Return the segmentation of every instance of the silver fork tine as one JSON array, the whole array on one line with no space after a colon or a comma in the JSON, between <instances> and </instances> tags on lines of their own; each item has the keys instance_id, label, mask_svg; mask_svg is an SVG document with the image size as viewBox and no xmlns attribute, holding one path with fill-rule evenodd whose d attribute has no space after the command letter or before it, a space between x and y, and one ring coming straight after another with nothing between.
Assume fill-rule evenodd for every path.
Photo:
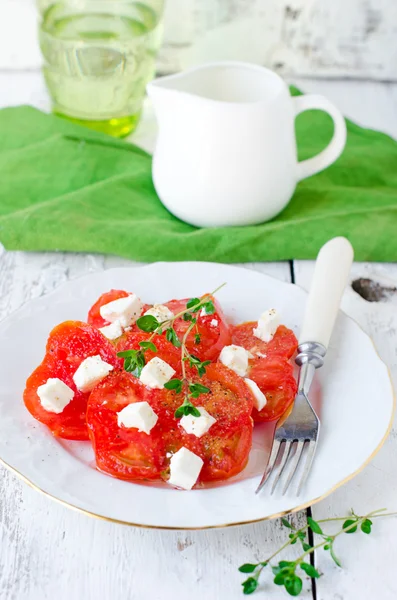
<instances>
[{"instance_id":1,"label":"silver fork tine","mask_svg":"<svg viewBox=\"0 0 397 600\"><path fill-rule=\"evenodd\" d=\"M297 444L296 450L294 455L290 462L290 468L289 473L282 492L282 495L285 495L286 492L296 471L299 461L301 457L305 442L305 440L299 440Z\"/></svg>"},{"instance_id":2,"label":"silver fork tine","mask_svg":"<svg viewBox=\"0 0 397 600\"><path fill-rule=\"evenodd\" d=\"M274 438L272 447L270 455L265 469L264 474L258 487L255 493L257 494L261 491L270 475L273 469L279 450L281 442L275 438Z\"/></svg>"},{"instance_id":3,"label":"silver fork tine","mask_svg":"<svg viewBox=\"0 0 397 600\"><path fill-rule=\"evenodd\" d=\"M288 458L291 450L292 442L288 440L285 443L283 454L281 460L279 467L278 472L273 483L272 488L270 494L272 495L279 480L282 474Z\"/></svg>"},{"instance_id":4,"label":"silver fork tine","mask_svg":"<svg viewBox=\"0 0 397 600\"><path fill-rule=\"evenodd\" d=\"M310 440L308 446L305 466L297 491L297 495L299 495L304 485L311 468L317 444L317 440Z\"/></svg>"}]
</instances>

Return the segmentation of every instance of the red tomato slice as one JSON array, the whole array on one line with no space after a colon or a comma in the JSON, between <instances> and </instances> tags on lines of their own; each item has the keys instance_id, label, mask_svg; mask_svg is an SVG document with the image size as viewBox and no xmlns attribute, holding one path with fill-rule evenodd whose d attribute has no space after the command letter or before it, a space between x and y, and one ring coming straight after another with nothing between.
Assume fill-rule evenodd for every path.
<instances>
[{"instance_id":1,"label":"red tomato slice","mask_svg":"<svg viewBox=\"0 0 397 600\"><path fill-rule=\"evenodd\" d=\"M267 343L254 336L253 332L256 322L246 322L232 327L232 342L249 350L255 357L249 361L250 369L248 377L255 381L266 396L267 400L266 406L259 412L254 408L252 416L255 421L272 421L277 419L284 413L294 400L297 387L293 374L293 367L288 361L296 351L298 343L293 331L283 325L279 326L272 340Z\"/></svg>"},{"instance_id":2,"label":"red tomato slice","mask_svg":"<svg viewBox=\"0 0 397 600\"><path fill-rule=\"evenodd\" d=\"M24 402L30 413L38 420L48 426L55 435L62 438L83 440L88 438L85 413L89 394L78 391L73 381L73 375L83 360L89 356L100 355L103 360L117 368L122 367L122 361L116 357L113 347L96 329L84 323L77 321L68 321L59 325L52 330L48 339L46 349L46 355L42 363L27 380L24 396ZM36 389L50 378L59 378L75 392L74 398L59 415L43 409Z\"/></svg>"},{"instance_id":3,"label":"red tomato slice","mask_svg":"<svg viewBox=\"0 0 397 600\"><path fill-rule=\"evenodd\" d=\"M246 322L231 328L232 339L232 343L243 347L253 354L260 353L269 356L278 356L287 359L291 358L297 349L298 342L293 331L282 325L279 326L272 340L267 343L254 336L253 329L258 324L255 322Z\"/></svg>"},{"instance_id":4,"label":"red tomato slice","mask_svg":"<svg viewBox=\"0 0 397 600\"><path fill-rule=\"evenodd\" d=\"M186 343L189 352L203 361L208 360L215 361L218 357L223 347L231 343L231 336L230 329L219 303L213 296L212 298L216 311L213 315L201 315L201 309L197 314L197 324L188 336ZM175 315L187 309L185 308L189 298L180 300L171 300L165 304ZM190 323L180 318L174 322L174 328L179 338L182 339ZM200 343L196 342L195 338L197 334L200 336Z\"/></svg>"},{"instance_id":5,"label":"red tomato slice","mask_svg":"<svg viewBox=\"0 0 397 600\"><path fill-rule=\"evenodd\" d=\"M243 470L247 463L252 444L253 422L251 416L253 405L253 396L242 379L223 365L214 363L207 367L206 374L197 381L210 388L211 392L203 395L193 401L196 406L203 406L217 421L206 434L199 438L183 433L184 444L189 450L194 438L199 442L200 448L199 454L205 462L200 475L200 481L224 480L237 474Z\"/></svg>"},{"instance_id":6,"label":"red tomato slice","mask_svg":"<svg viewBox=\"0 0 397 600\"><path fill-rule=\"evenodd\" d=\"M284 359L277 356L274 357L253 359L249 373L249 378L256 382L259 387L266 397L267 403L263 409L259 412L254 408L252 415L255 422L260 422L273 421L282 416L294 400L297 390L297 384L294 377L292 364Z\"/></svg>"},{"instance_id":7,"label":"red tomato slice","mask_svg":"<svg viewBox=\"0 0 397 600\"><path fill-rule=\"evenodd\" d=\"M157 353L150 350L145 350L145 357L146 363L156 356L170 364L177 374L173 377L179 377L181 374L181 351L166 340L164 332L162 335L157 335L152 339L152 343L157 347ZM146 341L148 340L151 334L140 331L132 330L131 331L124 333L122 337L118 339L115 348L116 353L128 350L140 350L139 342Z\"/></svg>"},{"instance_id":8,"label":"red tomato slice","mask_svg":"<svg viewBox=\"0 0 397 600\"><path fill-rule=\"evenodd\" d=\"M210 392L191 400L196 407L203 407L217 420L205 435L199 438L186 432L177 421L177 427L170 432L167 443L168 452L175 452L184 446L202 458L204 462L198 481L202 482L228 479L242 471L247 463L252 443L253 422L251 416L253 405L253 398L250 391L242 379L224 365L215 362L207 367L205 375L199 378L193 370L188 371L189 378L209 388ZM173 414L183 401L183 395L168 390L163 401L167 404L168 414Z\"/></svg>"},{"instance_id":9,"label":"red tomato slice","mask_svg":"<svg viewBox=\"0 0 397 600\"><path fill-rule=\"evenodd\" d=\"M144 386L133 376L125 372L115 372L97 386L90 396L87 411L87 421L90 438L94 449L98 469L118 478L130 480L153 479L159 479L162 471L166 469L166 448L163 433L163 425L166 420L162 419L161 390L150 390ZM134 428L118 427L117 416L118 412L130 404L147 400L159 418L149 435Z\"/></svg>"},{"instance_id":10,"label":"red tomato slice","mask_svg":"<svg viewBox=\"0 0 397 600\"><path fill-rule=\"evenodd\" d=\"M109 323L102 318L100 314L100 308L105 305L113 301L131 295L127 292L122 290L115 290L113 289L101 295L97 301L94 304L89 311L88 316L87 322L91 325L97 328L101 328L109 324Z\"/></svg>"},{"instance_id":11,"label":"red tomato slice","mask_svg":"<svg viewBox=\"0 0 397 600\"><path fill-rule=\"evenodd\" d=\"M84 393L77 390L71 375L65 371L62 364L46 358L27 380L24 395L24 403L31 414L39 421L48 426L55 436L67 439L82 440L87 440L88 436L86 422L86 410L89 393ZM46 383L49 378L59 378L75 392L74 398L65 408L61 414L57 414L46 411L42 406L39 398L37 394L37 388Z\"/></svg>"},{"instance_id":12,"label":"red tomato slice","mask_svg":"<svg viewBox=\"0 0 397 600\"><path fill-rule=\"evenodd\" d=\"M116 477L129 480L154 479L168 479L170 456L184 445L205 460L198 481L222 480L237 474L245 467L251 446L253 423L250 416L254 400L243 380L222 365L215 364L208 366L206 375L196 380L210 388L211 392L203 395L192 401L198 406L203 406L218 420L202 438L187 434L174 416L174 412L183 403L183 396L169 390L150 390L127 372L114 373L96 387L89 399L87 417L90 438L94 447L98 468ZM149 435L132 428L117 427L117 413L129 403L146 400L158 416L158 420ZM159 350L158 354L164 359L165 355ZM193 371L189 375L192 379L196 376Z\"/></svg>"}]
</instances>

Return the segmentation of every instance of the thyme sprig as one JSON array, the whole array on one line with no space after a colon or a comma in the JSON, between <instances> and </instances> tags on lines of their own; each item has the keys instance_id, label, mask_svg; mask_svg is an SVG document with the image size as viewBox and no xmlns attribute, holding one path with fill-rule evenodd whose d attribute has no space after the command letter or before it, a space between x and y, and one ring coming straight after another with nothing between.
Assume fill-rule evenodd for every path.
<instances>
[{"instance_id":1,"label":"thyme sprig","mask_svg":"<svg viewBox=\"0 0 397 600\"><path fill-rule=\"evenodd\" d=\"M385 509L379 509L362 516L358 515L352 510L350 515L341 517L318 520L308 517L306 526L297 529L285 518L281 519L282 523L290 532L287 541L267 559L258 563L245 563L239 567L239 572L251 575L242 583L244 594L251 594L256 590L259 584L259 579L263 571L267 566L271 569L274 583L285 588L289 595L298 596L302 589L303 583L299 569L310 578L319 578L322 574L306 559L317 550L321 548L329 552L330 556L337 566L341 568L341 563L334 550L334 541L343 534L350 534L360 531L367 535L371 533L373 523L372 519L382 517L395 516L397 513L385 513ZM276 564L271 564L274 558L289 547L297 543L301 542L303 553L294 561L281 560ZM321 525L333 521L343 521L342 526L336 533L332 534L324 532ZM306 542L306 534L309 529L322 539L313 546Z\"/></svg>"},{"instance_id":2,"label":"thyme sprig","mask_svg":"<svg viewBox=\"0 0 397 600\"><path fill-rule=\"evenodd\" d=\"M166 383L164 387L178 394L183 393L184 397L183 403L175 410L175 417L180 418L185 415L200 416L200 412L190 400L211 391L205 386L190 380L187 376L186 364L197 371L199 378L203 376L210 361L202 361L194 355L189 353L187 346L187 340L190 333L195 329L194 338L197 345L202 340L197 327L197 313L201 310L206 315L214 314L216 310L212 298L225 284L225 282L210 294L206 294L201 298L193 298L189 299L184 309L165 321L160 322L152 315L145 315L136 320L136 325L140 330L151 334L147 340L139 342L140 349L119 352L117 356L124 359L124 369L139 378L146 363L145 352L149 350L157 353L157 348L154 342L157 335L161 335L164 331L167 340L181 351L181 363L182 379L175 378ZM189 323L181 341L174 328L174 322L180 318Z\"/></svg>"}]
</instances>

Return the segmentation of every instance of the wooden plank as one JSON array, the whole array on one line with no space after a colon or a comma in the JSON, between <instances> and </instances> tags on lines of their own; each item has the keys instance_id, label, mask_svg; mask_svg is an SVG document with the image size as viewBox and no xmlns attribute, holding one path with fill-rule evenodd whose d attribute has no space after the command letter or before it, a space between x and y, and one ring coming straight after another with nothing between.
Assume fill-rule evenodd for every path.
<instances>
[{"instance_id":1,"label":"wooden plank","mask_svg":"<svg viewBox=\"0 0 397 600\"><path fill-rule=\"evenodd\" d=\"M88 600L112 600L127 597L132 600L146 598L153 600L181 600L186 598L187 590L192 600L200 600L204 597L237 600L241 598L241 582L243 577L236 569L244 562L263 559L273 552L286 538L286 533L279 522L265 522L249 526L202 532L160 532L121 526L94 519L70 510L35 492L4 468L0 468L0 544L3 549L0 561L0 600L42 600L56 597L62 600L81 598ZM0 319L30 299L49 292L71 278L113 267L133 264L128 261L109 256L51 253L8 253L0 248ZM288 281L291 276L288 263L270 265L246 265ZM310 583L306 581L303 599L311 599ZM294 517L296 523L305 524L305 513ZM285 596L276 588L273 598L280 600Z\"/></svg>"},{"instance_id":2,"label":"wooden plank","mask_svg":"<svg viewBox=\"0 0 397 600\"><path fill-rule=\"evenodd\" d=\"M336 549L343 565L343 571L335 566L324 551L318 551L317 564L324 576L317 581L317 600L335 599L342 600L379 597L383 600L393 600L397 595L397 586L394 575L397 556L397 548L394 541L397 535L397 519L375 520L373 535L356 534L339 538ZM352 282L367 278L378 285L370 287L379 296L384 289L384 296L378 301L368 302L349 286L343 298L342 308L349 315L371 336L381 357L389 367L395 389L397 384L397 334L396 293L387 290L397 286L397 264L356 264L352 268ZM397 512L397 483L395 475L397 471L397 422L395 422L389 438L377 456L356 478L336 491L324 501L312 507L314 518L321 519L348 514L352 506L359 515L384 507ZM308 289L313 270L313 262L295 262L295 281L303 287ZM368 286L355 284L356 289L363 289L368 298ZM381 402L380 398L374 398L374 402Z\"/></svg>"}]
</instances>

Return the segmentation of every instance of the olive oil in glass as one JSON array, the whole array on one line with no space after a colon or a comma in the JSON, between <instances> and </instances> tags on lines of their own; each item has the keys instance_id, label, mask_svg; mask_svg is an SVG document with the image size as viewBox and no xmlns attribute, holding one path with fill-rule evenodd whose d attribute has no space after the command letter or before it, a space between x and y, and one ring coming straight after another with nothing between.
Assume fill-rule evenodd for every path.
<instances>
[{"instance_id":1,"label":"olive oil in glass","mask_svg":"<svg viewBox=\"0 0 397 600\"><path fill-rule=\"evenodd\" d=\"M39 0L41 19L39 34L41 48L44 59L44 76L52 100L54 112L75 122L117 137L124 137L133 131L138 123L144 98L146 84L154 77L156 55L162 39L162 24L163 0L149 0L142 2L130 2L118 0L68 0L57 2L50 0Z\"/></svg>"}]
</instances>

